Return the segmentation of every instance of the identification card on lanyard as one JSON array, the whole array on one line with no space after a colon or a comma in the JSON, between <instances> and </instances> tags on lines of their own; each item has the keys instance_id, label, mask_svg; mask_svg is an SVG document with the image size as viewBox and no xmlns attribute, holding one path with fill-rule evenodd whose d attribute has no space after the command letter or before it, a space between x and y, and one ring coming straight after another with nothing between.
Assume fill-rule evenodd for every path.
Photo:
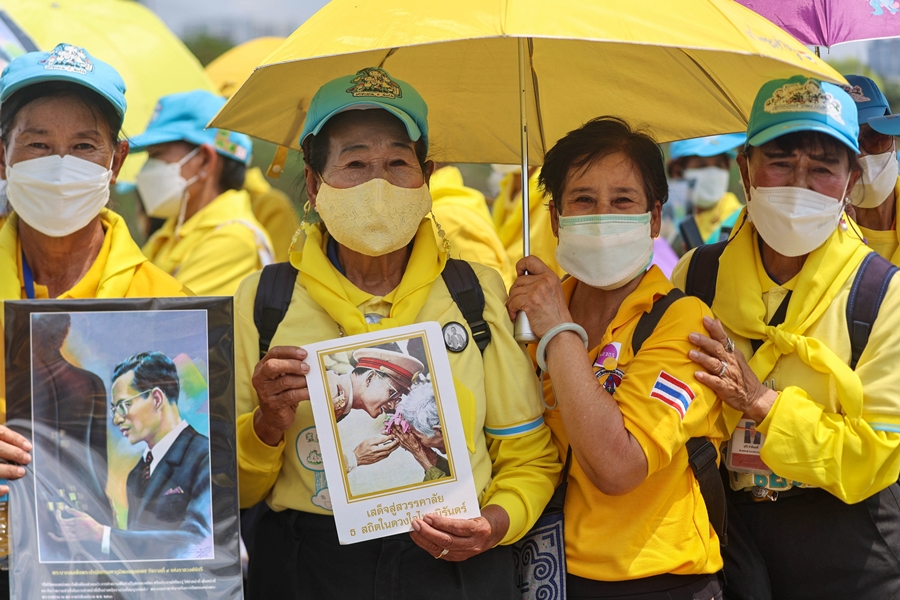
<instances>
[{"instance_id":1,"label":"identification card on lanyard","mask_svg":"<svg viewBox=\"0 0 900 600\"><path fill-rule=\"evenodd\" d=\"M760 454L761 448L765 440L765 436L755 429L755 421L747 419L741 419L736 427L729 443L726 461L726 466L729 471L740 473L750 473L764 475L769 475L773 473L762 460Z\"/></svg>"}]
</instances>

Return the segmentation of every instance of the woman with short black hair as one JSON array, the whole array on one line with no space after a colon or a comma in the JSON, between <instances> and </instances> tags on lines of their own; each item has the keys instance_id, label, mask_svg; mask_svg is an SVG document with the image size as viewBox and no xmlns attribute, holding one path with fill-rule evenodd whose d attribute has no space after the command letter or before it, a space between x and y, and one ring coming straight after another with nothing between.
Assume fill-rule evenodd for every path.
<instances>
[{"instance_id":1,"label":"woman with short black hair","mask_svg":"<svg viewBox=\"0 0 900 600\"><path fill-rule=\"evenodd\" d=\"M571 276L561 282L536 256L518 262L519 277L509 293L508 309L512 319L523 309L540 339L535 358L544 376L545 416L562 459L572 450L565 509L566 526L567 594L569 598L721 598L717 573L722 566L718 537L710 523L702 494L689 464L686 444L691 437L705 437L717 442L726 437L718 417L722 408L714 393L695 378L688 336L711 312L699 299L681 297L657 267L651 266L653 239L659 234L661 209L668 196L662 153L652 137L613 117L601 117L566 135L547 153L540 181L551 197L550 220L558 240L557 261ZM654 310L656 322L646 320L657 302L668 309Z\"/></svg>"}]
</instances>

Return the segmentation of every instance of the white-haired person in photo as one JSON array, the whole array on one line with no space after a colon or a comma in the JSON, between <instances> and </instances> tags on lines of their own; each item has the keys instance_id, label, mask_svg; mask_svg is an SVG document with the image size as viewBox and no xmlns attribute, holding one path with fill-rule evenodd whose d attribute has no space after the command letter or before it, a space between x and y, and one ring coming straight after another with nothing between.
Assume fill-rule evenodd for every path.
<instances>
[{"instance_id":1,"label":"white-haired person in photo","mask_svg":"<svg viewBox=\"0 0 900 600\"><path fill-rule=\"evenodd\" d=\"M450 472L441 423L432 385L422 384L412 388L398 405L396 416L386 423L385 429L398 441L400 446L411 453L424 470L424 482L449 476Z\"/></svg>"}]
</instances>

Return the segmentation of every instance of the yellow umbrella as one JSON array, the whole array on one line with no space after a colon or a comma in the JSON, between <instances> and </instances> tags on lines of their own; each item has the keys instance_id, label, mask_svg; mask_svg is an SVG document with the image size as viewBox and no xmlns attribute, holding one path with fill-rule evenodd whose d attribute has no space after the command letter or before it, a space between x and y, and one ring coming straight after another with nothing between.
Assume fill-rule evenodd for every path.
<instances>
[{"instance_id":1,"label":"yellow umbrella","mask_svg":"<svg viewBox=\"0 0 900 600\"><path fill-rule=\"evenodd\" d=\"M4 31L3 25L20 28L25 38L22 42L26 49L50 50L62 41L85 47L96 57L112 65L121 75L127 87L126 97L128 104L123 130L126 135L136 135L145 129L160 96L197 89L216 91L199 62L187 48L152 11L137 2L126 0L2 0L0 16L0 39ZM144 161L137 155L127 161L120 178L128 181Z\"/></svg>"},{"instance_id":2,"label":"yellow umbrella","mask_svg":"<svg viewBox=\"0 0 900 600\"><path fill-rule=\"evenodd\" d=\"M369 0L333 0L298 29L258 67L211 123L295 148L309 103L319 86L335 77L375 65L416 87L429 106L429 136L433 154L447 162L513 163L538 164L556 140L595 116L607 114L621 117L634 124L645 124L659 142L745 130L752 102L760 86L770 79L802 74L843 83L842 77L793 38L763 18L731 0L644 0L626 3L618 0ZM522 190L525 255L529 255L528 186Z\"/></svg>"},{"instance_id":3,"label":"yellow umbrella","mask_svg":"<svg viewBox=\"0 0 900 600\"><path fill-rule=\"evenodd\" d=\"M241 44L227 51L208 64L205 70L219 94L227 98L231 97L241 85L251 74L257 65L263 62L265 58L283 43L286 38L280 37L261 37Z\"/></svg>"}]
</instances>

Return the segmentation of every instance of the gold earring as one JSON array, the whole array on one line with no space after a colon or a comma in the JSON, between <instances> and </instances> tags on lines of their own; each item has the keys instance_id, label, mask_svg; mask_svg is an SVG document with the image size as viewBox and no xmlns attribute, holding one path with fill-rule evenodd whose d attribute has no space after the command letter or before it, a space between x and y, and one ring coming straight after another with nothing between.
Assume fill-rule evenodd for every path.
<instances>
[{"instance_id":1,"label":"gold earring","mask_svg":"<svg viewBox=\"0 0 900 600\"><path fill-rule=\"evenodd\" d=\"M438 234L441 239L441 246L449 258L451 249L451 245L449 241L446 236L445 232L440 224L437 220L435 215L432 209L430 215L438 231Z\"/></svg>"}]
</instances>

